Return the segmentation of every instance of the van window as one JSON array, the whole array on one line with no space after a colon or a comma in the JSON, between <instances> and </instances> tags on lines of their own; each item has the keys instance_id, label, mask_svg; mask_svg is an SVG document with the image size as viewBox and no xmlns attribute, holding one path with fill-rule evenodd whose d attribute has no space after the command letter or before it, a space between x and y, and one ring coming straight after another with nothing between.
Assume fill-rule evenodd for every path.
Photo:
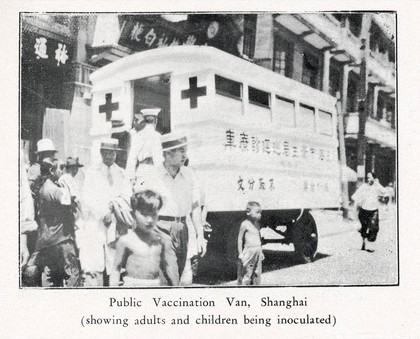
<instances>
[{"instance_id":1,"label":"van window","mask_svg":"<svg viewBox=\"0 0 420 339\"><path fill-rule=\"evenodd\" d=\"M249 101L250 103L258 105L269 108L270 106L270 93L260 90L257 89L249 86L248 88L249 94Z\"/></svg>"},{"instance_id":2,"label":"van window","mask_svg":"<svg viewBox=\"0 0 420 339\"><path fill-rule=\"evenodd\" d=\"M306 105L300 104L299 110L298 125L302 130L313 132L315 131L315 109L312 107Z\"/></svg>"},{"instance_id":3,"label":"van window","mask_svg":"<svg viewBox=\"0 0 420 339\"><path fill-rule=\"evenodd\" d=\"M242 100L242 84L238 82L219 76L220 75L215 75L215 81L216 93L223 95L224 95L238 99Z\"/></svg>"},{"instance_id":4,"label":"van window","mask_svg":"<svg viewBox=\"0 0 420 339\"><path fill-rule=\"evenodd\" d=\"M276 95L276 97L275 114L279 114L280 119L279 120L281 125L287 127L295 127L295 104L293 100L288 99L280 97Z\"/></svg>"},{"instance_id":5,"label":"van window","mask_svg":"<svg viewBox=\"0 0 420 339\"><path fill-rule=\"evenodd\" d=\"M318 125L317 125L319 133L331 136L333 133L332 114L321 110L319 110L318 117L319 117L318 121Z\"/></svg>"}]
</instances>

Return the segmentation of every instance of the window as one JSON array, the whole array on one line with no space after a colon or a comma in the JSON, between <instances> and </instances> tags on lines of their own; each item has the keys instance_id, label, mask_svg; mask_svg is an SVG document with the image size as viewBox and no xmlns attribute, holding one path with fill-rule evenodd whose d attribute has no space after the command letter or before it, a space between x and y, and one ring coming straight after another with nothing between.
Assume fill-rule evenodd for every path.
<instances>
[{"instance_id":1,"label":"window","mask_svg":"<svg viewBox=\"0 0 420 339\"><path fill-rule=\"evenodd\" d=\"M247 56L251 59L254 57L255 47L256 31L257 19L257 15L255 14L250 14L248 15L244 15L244 31L243 50L243 54Z\"/></svg>"},{"instance_id":2,"label":"window","mask_svg":"<svg viewBox=\"0 0 420 339\"><path fill-rule=\"evenodd\" d=\"M393 98L389 98L387 105L387 120L390 124L391 123L392 128L395 128L395 99Z\"/></svg>"},{"instance_id":3,"label":"window","mask_svg":"<svg viewBox=\"0 0 420 339\"><path fill-rule=\"evenodd\" d=\"M309 54L305 53L303 57L302 83L303 83L310 86L314 88L318 88L318 80L319 64L319 60L313 56Z\"/></svg>"},{"instance_id":4,"label":"window","mask_svg":"<svg viewBox=\"0 0 420 339\"><path fill-rule=\"evenodd\" d=\"M339 68L332 65L331 65L330 69L329 80L329 94L335 97L336 97L336 93L340 91L340 88L341 72Z\"/></svg>"},{"instance_id":5,"label":"window","mask_svg":"<svg viewBox=\"0 0 420 339\"><path fill-rule=\"evenodd\" d=\"M349 24L349 28L352 33L357 37L361 36L360 35L362 22L362 14L348 14L347 19L348 17Z\"/></svg>"},{"instance_id":6,"label":"window","mask_svg":"<svg viewBox=\"0 0 420 339\"><path fill-rule=\"evenodd\" d=\"M239 99L242 99L242 84L238 82L219 76L220 75L215 75L216 89L216 93L220 94Z\"/></svg>"},{"instance_id":7,"label":"window","mask_svg":"<svg viewBox=\"0 0 420 339\"><path fill-rule=\"evenodd\" d=\"M386 106L386 95L383 91L379 91L378 93L377 110L377 114L375 118L378 120L380 120L384 118L386 118L386 111L387 113Z\"/></svg>"},{"instance_id":8,"label":"window","mask_svg":"<svg viewBox=\"0 0 420 339\"><path fill-rule=\"evenodd\" d=\"M251 87L248 88L249 94L249 101L250 103L260 105L269 108L270 106L270 94L267 92Z\"/></svg>"},{"instance_id":9,"label":"window","mask_svg":"<svg viewBox=\"0 0 420 339\"><path fill-rule=\"evenodd\" d=\"M277 96L276 97L276 113L278 113L280 117L280 123L282 126L291 127L295 127L295 105L294 101Z\"/></svg>"},{"instance_id":10,"label":"window","mask_svg":"<svg viewBox=\"0 0 420 339\"><path fill-rule=\"evenodd\" d=\"M332 114L321 110L319 110L318 119L318 129L319 133L331 136L333 133Z\"/></svg>"},{"instance_id":11,"label":"window","mask_svg":"<svg viewBox=\"0 0 420 339\"><path fill-rule=\"evenodd\" d=\"M299 114L298 125L304 130L313 132L315 129L315 111L313 107L307 106L302 104L300 105Z\"/></svg>"},{"instance_id":12,"label":"window","mask_svg":"<svg viewBox=\"0 0 420 339\"><path fill-rule=\"evenodd\" d=\"M347 104L346 111L350 113L356 112L357 110L357 95L358 89L357 85L358 79L357 75L353 72L350 72L349 77L348 87L347 94Z\"/></svg>"},{"instance_id":13,"label":"window","mask_svg":"<svg viewBox=\"0 0 420 339\"><path fill-rule=\"evenodd\" d=\"M279 73L285 76L290 77L292 76L292 67L293 45L290 43L282 39L278 36L276 36L274 41L273 70L274 72Z\"/></svg>"}]
</instances>

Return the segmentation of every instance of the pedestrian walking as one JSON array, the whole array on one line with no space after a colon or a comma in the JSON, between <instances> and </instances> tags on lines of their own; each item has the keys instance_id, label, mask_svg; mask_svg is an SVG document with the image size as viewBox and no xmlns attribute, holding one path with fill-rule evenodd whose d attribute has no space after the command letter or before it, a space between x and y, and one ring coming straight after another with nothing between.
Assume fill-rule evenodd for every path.
<instances>
[{"instance_id":1,"label":"pedestrian walking","mask_svg":"<svg viewBox=\"0 0 420 339\"><path fill-rule=\"evenodd\" d=\"M124 286L161 286L161 273L162 247L161 236L156 226L158 215L163 203L161 196L153 191L147 190L134 194L131 198L132 213L134 217L134 225L133 229L128 229L126 233L119 238L116 243L116 252L113 269L110 275L110 286L119 286L121 270L125 268L125 274L123 278Z\"/></svg>"},{"instance_id":2,"label":"pedestrian walking","mask_svg":"<svg viewBox=\"0 0 420 339\"><path fill-rule=\"evenodd\" d=\"M238 236L238 272L237 285L261 285L262 266L262 262L264 259L264 255L262 249L262 244L260 232L260 222L262 211L261 207L258 202L250 201L247 205L246 210L247 218L241 224Z\"/></svg>"},{"instance_id":3,"label":"pedestrian walking","mask_svg":"<svg viewBox=\"0 0 420 339\"><path fill-rule=\"evenodd\" d=\"M77 287L82 285L82 280L79 261L77 257L74 241L74 225L71 221L70 215L71 199L68 190L56 185L61 173L56 160L45 158L40 167L40 172L42 180L42 184L39 193L39 217L40 221L35 251L32 255L23 273L23 281L28 286L48 286L59 287L63 286L70 287ZM41 282L42 274L45 269L45 278L43 283Z\"/></svg>"},{"instance_id":4,"label":"pedestrian walking","mask_svg":"<svg viewBox=\"0 0 420 339\"><path fill-rule=\"evenodd\" d=\"M358 216L361 224L361 228L359 231L362 237L362 249L371 252L375 251L372 248L366 249L366 240L371 243L375 242L379 229L379 199L387 193L384 187L380 185L379 181L374 173L368 173L366 178L367 182L362 184L356 191L351 198L359 209Z\"/></svg>"},{"instance_id":5,"label":"pedestrian walking","mask_svg":"<svg viewBox=\"0 0 420 339\"><path fill-rule=\"evenodd\" d=\"M118 149L118 139L107 138L101 141L100 151L102 160L99 164L91 168L86 172L84 188L82 193L83 199L85 222L83 231L80 234L80 258L85 280L85 286L103 286L108 284L109 274L114 261L115 249L115 242L117 239L117 221L113 215L113 200L122 196L124 200L129 201L132 193L131 185L125 175L125 171L115 163L116 153Z\"/></svg>"}]
</instances>

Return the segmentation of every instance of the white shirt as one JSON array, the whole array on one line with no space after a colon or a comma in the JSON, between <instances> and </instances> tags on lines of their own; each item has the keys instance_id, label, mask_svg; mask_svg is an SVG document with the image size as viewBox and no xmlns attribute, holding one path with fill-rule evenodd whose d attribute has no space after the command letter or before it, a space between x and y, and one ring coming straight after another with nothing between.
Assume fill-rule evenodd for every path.
<instances>
[{"instance_id":1,"label":"white shirt","mask_svg":"<svg viewBox=\"0 0 420 339\"><path fill-rule=\"evenodd\" d=\"M153 165L159 164L163 161L161 144L160 137L161 136L155 129L154 125L148 123L142 130L138 131L134 129L130 129L130 150L127 159L127 164L126 169L128 178L131 179L135 178L136 172L136 165L141 162L150 157L153 159Z\"/></svg>"},{"instance_id":2,"label":"white shirt","mask_svg":"<svg viewBox=\"0 0 420 339\"><path fill-rule=\"evenodd\" d=\"M67 173L65 173L59 178L58 182L61 187L64 187L68 189L70 193L70 195L76 197L77 200L80 200L80 194L79 189L76 182L74 178L71 174Z\"/></svg>"},{"instance_id":3,"label":"white shirt","mask_svg":"<svg viewBox=\"0 0 420 339\"><path fill-rule=\"evenodd\" d=\"M131 185L126 177L124 169L115 164L115 163L109 167L113 182L112 187L108 180L108 166L101 162L100 164L88 170L86 174L83 195L83 200L90 213L94 215L96 219L101 219L109 213L109 202L115 197L122 195L126 196L128 200L131 195Z\"/></svg>"},{"instance_id":4,"label":"white shirt","mask_svg":"<svg viewBox=\"0 0 420 339\"><path fill-rule=\"evenodd\" d=\"M185 166L182 166L174 179L164 166L161 164L156 166L156 170L152 178L140 188L153 190L162 195L163 205L159 214L163 216L180 217L184 217L188 215L192 212L194 206L198 206L200 198L200 194L193 171Z\"/></svg>"},{"instance_id":5,"label":"white shirt","mask_svg":"<svg viewBox=\"0 0 420 339\"><path fill-rule=\"evenodd\" d=\"M355 201L355 203L363 209L371 211L375 210L379 208L379 196L384 195L385 189L378 183L374 183L372 186L367 183L363 183L356 191L351 198Z\"/></svg>"}]
</instances>

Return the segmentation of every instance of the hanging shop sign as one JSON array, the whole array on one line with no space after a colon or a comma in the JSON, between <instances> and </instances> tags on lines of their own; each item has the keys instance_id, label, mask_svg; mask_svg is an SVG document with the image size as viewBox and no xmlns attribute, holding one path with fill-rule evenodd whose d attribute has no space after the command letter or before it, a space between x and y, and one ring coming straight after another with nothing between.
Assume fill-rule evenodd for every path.
<instances>
[{"instance_id":1,"label":"hanging shop sign","mask_svg":"<svg viewBox=\"0 0 420 339\"><path fill-rule=\"evenodd\" d=\"M50 38L43 35L29 32L24 32L22 35L22 40L21 44L22 48L22 61L29 64L56 68L63 68L70 64L72 53L72 46L66 42Z\"/></svg>"},{"instance_id":2,"label":"hanging shop sign","mask_svg":"<svg viewBox=\"0 0 420 339\"><path fill-rule=\"evenodd\" d=\"M182 45L204 45L213 46L233 54L237 54L237 42L240 35L239 32L232 33L232 23L226 18L222 16L199 16L189 15L187 20L176 22L170 22L158 15L121 15L119 19L121 35L118 43L135 51L142 51L150 49Z\"/></svg>"}]
</instances>

